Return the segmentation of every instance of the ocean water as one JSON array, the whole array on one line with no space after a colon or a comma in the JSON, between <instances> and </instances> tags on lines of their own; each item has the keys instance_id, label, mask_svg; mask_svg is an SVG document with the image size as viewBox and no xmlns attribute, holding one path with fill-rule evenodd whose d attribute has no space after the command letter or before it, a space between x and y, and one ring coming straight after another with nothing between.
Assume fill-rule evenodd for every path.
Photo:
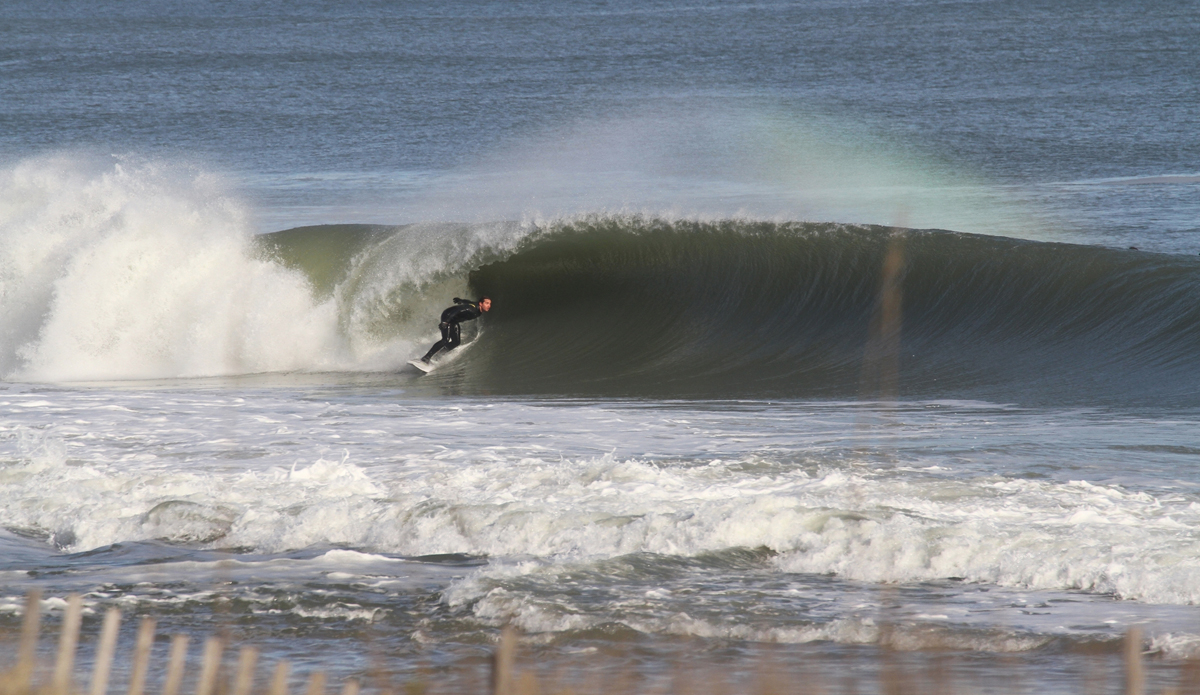
<instances>
[{"instance_id":1,"label":"ocean water","mask_svg":"<svg viewBox=\"0 0 1200 695\"><path fill-rule=\"evenodd\" d=\"M1200 648L1200 410L1200 4L831 1L787 3L475 2L444 6L410 3L5 3L0 9L0 631L18 630L23 594L40 587L49 616L59 615L67 592L84 594L86 663L106 607L158 618L161 633L227 634L298 670L468 683L480 673L503 625L520 629L523 653L543 669L636 674L652 687L688 665L724 664L739 679L764 662L811 669L832 688L870 690L887 663L952 659L955 679L1042 692L1118 691L1122 636L1140 626L1155 688L1171 683ZM468 342L426 377L405 364L437 339L436 317L454 296L492 296L495 308L463 331Z\"/></svg>"}]
</instances>

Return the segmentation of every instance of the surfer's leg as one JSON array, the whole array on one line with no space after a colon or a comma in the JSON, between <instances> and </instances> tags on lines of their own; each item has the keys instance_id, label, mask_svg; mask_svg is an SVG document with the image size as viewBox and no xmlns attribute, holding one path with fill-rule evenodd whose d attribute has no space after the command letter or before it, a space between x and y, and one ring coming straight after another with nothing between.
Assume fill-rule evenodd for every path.
<instances>
[{"instance_id":1,"label":"surfer's leg","mask_svg":"<svg viewBox=\"0 0 1200 695\"><path fill-rule=\"evenodd\" d=\"M448 346L452 349L457 343L457 326L444 323L439 325L442 333L442 340L435 343L421 360L427 363L440 351ZM451 345L450 336L452 326L453 330L453 334L456 340Z\"/></svg>"},{"instance_id":2,"label":"surfer's leg","mask_svg":"<svg viewBox=\"0 0 1200 695\"><path fill-rule=\"evenodd\" d=\"M421 361L428 363L432 358L435 355L445 346L445 341L437 341L430 349L421 359Z\"/></svg>"},{"instance_id":3,"label":"surfer's leg","mask_svg":"<svg viewBox=\"0 0 1200 695\"><path fill-rule=\"evenodd\" d=\"M450 325L448 333L448 341L446 346L447 350L452 350L461 344L460 327L456 322Z\"/></svg>"}]
</instances>

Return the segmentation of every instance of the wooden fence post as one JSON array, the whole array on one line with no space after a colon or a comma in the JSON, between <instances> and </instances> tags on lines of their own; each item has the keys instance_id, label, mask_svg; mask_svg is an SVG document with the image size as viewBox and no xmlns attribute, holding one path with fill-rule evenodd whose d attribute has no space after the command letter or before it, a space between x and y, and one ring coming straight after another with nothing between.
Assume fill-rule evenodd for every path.
<instances>
[{"instance_id":1,"label":"wooden fence post","mask_svg":"<svg viewBox=\"0 0 1200 695\"><path fill-rule=\"evenodd\" d=\"M116 644L121 617L120 609L110 608L105 615L94 663L90 691L90 695L106 695L112 662L115 655Z\"/></svg>"},{"instance_id":2,"label":"wooden fence post","mask_svg":"<svg viewBox=\"0 0 1200 695\"><path fill-rule=\"evenodd\" d=\"M29 690L36 663L36 649L39 638L41 603L41 589L33 589L26 595L25 610L23 618L21 638L18 653L18 661L14 673L14 684L17 692L25 692Z\"/></svg>"},{"instance_id":3,"label":"wooden fence post","mask_svg":"<svg viewBox=\"0 0 1200 695\"><path fill-rule=\"evenodd\" d=\"M155 621L147 616L141 622L136 640L131 674L128 695L143 695L155 630Z\"/></svg>"},{"instance_id":4,"label":"wooden fence post","mask_svg":"<svg viewBox=\"0 0 1200 695\"><path fill-rule=\"evenodd\" d=\"M178 695L183 678L186 664L186 655L189 639L187 635L175 635L172 640L171 648L166 679L164 683L163 695Z\"/></svg>"},{"instance_id":5,"label":"wooden fence post","mask_svg":"<svg viewBox=\"0 0 1200 695\"><path fill-rule=\"evenodd\" d=\"M83 603L81 594L70 594L67 599L67 605L64 615L59 644L59 648L52 685L52 691L58 695L66 695L70 692L73 675L74 662L81 624Z\"/></svg>"},{"instance_id":6,"label":"wooden fence post","mask_svg":"<svg viewBox=\"0 0 1200 695\"><path fill-rule=\"evenodd\" d=\"M233 695L250 695L253 685L253 679L258 657L258 650L252 647L243 647L240 652L237 671L234 684Z\"/></svg>"},{"instance_id":7,"label":"wooden fence post","mask_svg":"<svg viewBox=\"0 0 1200 695\"><path fill-rule=\"evenodd\" d=\"M513 680L516 649L516 635L513 628L507 626L501 631L500 641L493 657L492 688L493 695L513 695Z\"/></svg>"},{"instance_id":8,"label":"wooden fence post","mask_svg":"<svg viewBox=\"0 0 1200 695\"><path fill-rule=\"evenodd\" d=\"M1125 659L1125 689L1126 695L1145 695L1145 685L1144 668L1141 656L1142 644L1142 630L1138 627L1132 627L1126 632L1124 653Z\"/></svg>"},{"instance_id":9,"label":"wooden fence post","mask_svg":"<svg viewBox=\"0 0 1200 695\"><path fill-rule=\"evenodd\" d=\"M201 670L195 695L212 695L215 687L224 645L221 639L216 637L211 637L206 641Z\"/></svg>"}]
</instances>

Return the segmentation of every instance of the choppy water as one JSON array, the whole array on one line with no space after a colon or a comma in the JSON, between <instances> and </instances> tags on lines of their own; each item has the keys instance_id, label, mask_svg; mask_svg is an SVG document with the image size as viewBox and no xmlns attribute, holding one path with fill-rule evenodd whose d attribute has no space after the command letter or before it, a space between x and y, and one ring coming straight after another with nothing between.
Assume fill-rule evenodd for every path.
<instances>
[{"instance_id":1,"label":"choppy water","mask_svg":"<svg viewBox=\"0 0 1200 695\"><path fill-rule=\"evenodd\" d=\"M1066 691L1116 656L1126 628L1143 624L1160 680L1200 648L1198 301L1200 297L1200 142L1194 135L1200 6L828 2L760 5L486 3L450 8L392 5L5 5L0 12L0 624L15 627L24 591L83 592L90 616L111 605L159 618L165 631L233 630L266 653L344 675L363 673L384 652L397 672L479 665L500 625L516 624L547 664L609 664L661 676L675 662L813 657L871 673L878 644L966 653L965 676L990 677L1000 662L1029 664L1039 690ZM435 339L434 319L451 297L484 293L497 302L453 360L425 378L403 365Z\"/></svg>"}]
</instances>

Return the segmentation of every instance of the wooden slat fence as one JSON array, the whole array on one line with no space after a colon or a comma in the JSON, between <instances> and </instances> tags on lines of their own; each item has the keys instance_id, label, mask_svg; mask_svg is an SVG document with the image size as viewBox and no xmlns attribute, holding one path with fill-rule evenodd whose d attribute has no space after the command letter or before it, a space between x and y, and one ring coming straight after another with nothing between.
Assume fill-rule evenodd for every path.
<instances>
[{"instance_id":1,"label":"wooden slat fence","mask_svg":"<svg viewBox=\"0 0 1200 695\"><path fill-rule=\"evenodd\" d=\"M110 608L104 615L91 676L85 691L75 672L74 666L82 619L83 599L74 593L67 598L53 671L46 674L38 672L37 657L41 612L41 591L34 590L27 594L16 663L6 671L0 671L0 695L106 695L110 694L109 679L116 650L121 614L117 608ZM260 655L253 646L240 648L231 682L219 683L222 660L226 647L222 639L214 636L206 640L194 692L183 692L189 636L176 635L172 638L160 695L252 695ZM516 674L517 636L511 628L504 628L493 657L490 695L538 695L542 690L534 673ZM152 618L143 618L138 629L132 659L127 695L145 695L156 625ZM1116 690L1127 695L1146 695L1145 674L1142 656L1143 637L1139 628L1131 628L1125 639L1123 684ZM281 660L275 668L264 695L289 695L290 663ZM315 672L310 675L303 695L325 695L327 685L325 672ZM916 692L902 682L882 682L881 691L889 693ZM1161 695L1190 695L1195 678L1185 679L1186 686L1166 689ZM349 679L341 684L340 695L359 695L358 680ZM694 695L696 688L683 688ZM794 692L810 692L805 687Z\"/></svg>"}]
</instances>

